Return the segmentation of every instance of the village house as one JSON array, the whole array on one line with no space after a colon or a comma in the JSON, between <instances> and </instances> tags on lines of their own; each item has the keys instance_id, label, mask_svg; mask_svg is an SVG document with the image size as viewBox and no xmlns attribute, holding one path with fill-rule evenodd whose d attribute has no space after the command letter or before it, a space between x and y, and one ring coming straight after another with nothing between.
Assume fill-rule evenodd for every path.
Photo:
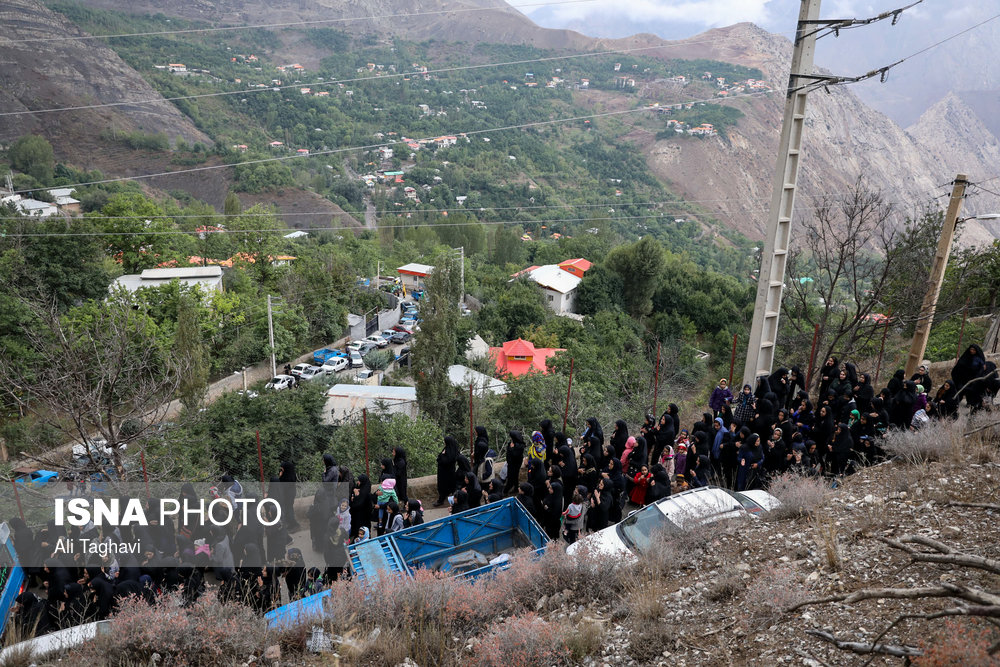
<instances>
[{"instance_id":1,"label":"village house","mask_svg":"<svg viewBox=\"0 0 1000 667\"><path fill-rule=\"evenodd\" d=\"M518 377L532 372L547 373L546 361L557 353L566 351L560 348L539 348L529 341L518 339L505 342L501 347L490 347L489 352L494 363L498 375L507 375Z\"/></svg>"},{"instance_id":2,"label":"village house","mask_svg":"<svg viewBox=\"0 0 1000 667\"><path fill-rule=\"evenodd\" d=\"M111 289L122 287L131 292L147 287L156 287L168 284L173 280L177 280L185 285L201 287L206 292L223 291L222 277L223 273L222 266L199 266L187 268L167 268L147 269L138 274L129 274L118 277L111 283Z\"/></svg>"},{"instance_id":3,"label":"village house","mask_svg":"<svg viewBox=\"0 0 1000 667\"><path fill-rule=\"evenodd\" d=\"M547 307L557 314L572 313L576 294L576 290L582 279L581 265L572 265L565 269L559 265L554 265L532 266L513 275L512 280L522 277L526 277L535 282L542 294ZM531 237L527 234L521 239L530 241ZM568 269L573 267L574 271Z\"/></svg>"},{"instance_id":4,"label":"village house","mask_svg":"<svg viewBox=\"0 0 1000 667\"><path fill-rule=\"evenodd\" d=\"M434 270L433 266L416 263L409 263L405 265L397 268L397 272L400 276L401 282L406 289L411 290L424 290L424 279Z\"/></svg>"},{"instance_id":5,"label":"village house","mask_svg":"<svg viewBox=\"0 0 1000 667\"><path fill-rule=\"evenodd\" d=\"M81 202L71 196L75 192L75 188L55 188L48 191L49 195L53 197L53 203L57 206L58 212L69 215L77 215L82 213L82 209Z\"/></svg>"}]
</instances>

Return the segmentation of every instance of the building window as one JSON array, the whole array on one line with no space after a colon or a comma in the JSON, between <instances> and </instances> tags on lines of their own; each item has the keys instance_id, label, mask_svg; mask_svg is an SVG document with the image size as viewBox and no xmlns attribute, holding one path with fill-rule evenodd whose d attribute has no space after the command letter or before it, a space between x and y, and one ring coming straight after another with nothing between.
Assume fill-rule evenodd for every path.
<instances>
[{"instance_id":1,"label":"building window","mask_svg":"<svg viewBox=\"0 0 1000 667\"><path fill-rule=\"evenodd\" d=\"M510 357L515 361L527 361L529 357L523 356L518 356L517 355Z\"/></svg>"},{"instance_id":2,"label":"building window","mask_svg":"<svg viewBox=\"0 0 1000 667\"><path fill-rule=\"evenodd\" d=\"M548 300L549 302L553 302L554 298L552 295L548 295Z\"/></svg>"}]
</instances>

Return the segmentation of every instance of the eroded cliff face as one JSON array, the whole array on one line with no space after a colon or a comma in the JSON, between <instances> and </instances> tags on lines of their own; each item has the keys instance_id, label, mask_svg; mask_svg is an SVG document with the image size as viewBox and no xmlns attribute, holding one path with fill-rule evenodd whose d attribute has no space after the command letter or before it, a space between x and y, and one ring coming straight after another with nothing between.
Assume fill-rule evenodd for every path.
<instances>
[{"instance_id":1,"label":"eroded cliff face","mask_svg":"<svg viewBox=\"0 0 1000 667\"><path fill-rule=\"evenodd\" d=\"M88 152L94 148L101 130L111 128L121 131L164 132L169 138L182 137L189 142L212 143L173 104L164 101L154 104L129 103L162 98L142 77L111 50L96 40L28 41L21 40L43 40L83 34L75 25L33 0L4 0L0 5L3 29L0 40L0 112L15 112L48 108L125 102L118 106L50 113L7 116L0 118L0 142L7 142L27 133L42 134L53 144L58 158L88 167Z\"/></svg>"},{"instance_id":2,"label":"eroded cliff face","mask_svg":"<svg viewBox=\"0 0 1000 667\"><path fill-rule=\"evenodd\" d=\"M900 207L900 223L906 215L915 215L935 198L950 191L947 185L960 171L975 181L1000 174L1000 150L996 139L959 99L951 95L933 108L909 131L905 131L887 117L861 102L847 87L834 87L828 93L821 89L809 95L796 215L808 215L816 198L844 193L860 174ZM789 41L746 23L692 37L683 56L717 59L760 68L777 92L756 99L731 102L747 114L736 127L729 130L727 136L693 140L668 140L656 142L647 149L648 161L658 175L674 184L689 199L697 200L723 220L754 238L762 236L770 200L784 101L782 91L787 83L791 49ZM993 237L978 222L967 224L965 242L981 242ZM975 205L966 210L977 212Z\"/></svg>"}]
</instances>

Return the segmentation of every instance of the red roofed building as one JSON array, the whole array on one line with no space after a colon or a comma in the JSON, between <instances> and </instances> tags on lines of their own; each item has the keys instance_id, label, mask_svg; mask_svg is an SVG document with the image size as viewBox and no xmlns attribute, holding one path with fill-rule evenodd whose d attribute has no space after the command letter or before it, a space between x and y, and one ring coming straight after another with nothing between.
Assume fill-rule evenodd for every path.
<instances>
[{"instance_id":1,"label":"red roofed building","mask_svg":"<svg viewBox=\"0 0 1000 667\"><path fill-rule=\"evenodd\" d=\"M531 372L547 373L546 360L565 349L547 348L536 348L531 342L520 339L505 342L502 347L490 347L490 354L496 365L497 372L501 374L505 373L515 377L521 376Z\"/></svg>"},{"instance_id":2,"label":"red roofed building","mask_svg":"<svg viewBox=\"0 0 1000 667\"><path fill-rule=\"evenodd\" d=\"M592 264L590 261L582 258L576 258L563 261L557 265L565 271L582 278L585 272L591 268Z\"/></svg>"}]
</instances>

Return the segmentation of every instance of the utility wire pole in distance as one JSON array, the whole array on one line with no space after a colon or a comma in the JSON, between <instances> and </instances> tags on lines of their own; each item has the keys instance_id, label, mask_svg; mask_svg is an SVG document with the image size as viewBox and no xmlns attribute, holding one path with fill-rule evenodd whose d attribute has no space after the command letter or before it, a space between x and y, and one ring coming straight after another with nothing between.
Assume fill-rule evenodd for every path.
<instances>
[{"instance_id":1,"label":"utility wire pole in distance","mask_svg":"<svg viewBox=\"0 0 1000 667\"><path fill-rule=\"evenodd\" d=\"M941 288L962 204L968 182L965 174L958 174L955 179L949 204L928 280L927 287L915 329L905 368L905 377L912 376L923 359Z\"/></svg>"},{"instance_id":2,"label":"utility wire pole in distance","mask_svg":"<svg viewBox=\"0 0 1000 667\"><path fill-rule=\"evenodd\" d=\"M744 370L744 383L753 386L755 378L762 373L770 374L776 344L784 278L789 246L791 222L799 168L808 89L799 86L799 82L813 70L816 34L812 28L820 13L820 0L802 0L800 10L792 59L781 135L764 247L762 252L754 314Z\"/></svg>"}]
</instances>

